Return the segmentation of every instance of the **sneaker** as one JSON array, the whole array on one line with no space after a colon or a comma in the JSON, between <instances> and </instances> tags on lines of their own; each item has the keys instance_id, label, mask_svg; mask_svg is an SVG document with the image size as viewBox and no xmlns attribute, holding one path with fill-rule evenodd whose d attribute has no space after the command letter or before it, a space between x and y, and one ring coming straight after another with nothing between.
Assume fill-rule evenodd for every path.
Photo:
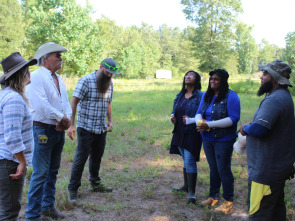
<instances>
[{"instance_id":1,"label":"sneaker","mask_svg":"<svg viewBox=\"0 0 295 221\"><path fill-rule=\"evenodd\" d=\"M230 213L233 209L233 202L228 201L224 200L222 204L218 207L214 209L214 212L217 213L221 213L226 214Z\"/></svg>"},{"instance_id":2,"label":"sneaker","mask_svg":"<svg viewBox=\"0 0 295 221\"><path fill-rule=\"evenodd\" d=\"M63 219L67 216L56 209L57 208L53 208L45 211L42 211L42 215L48 217L49 217L55 220L59 219Z\"/></svg>"},{"instance_id":3,"label":"sneaker","mask_svg":"<svg viewBox=\"0 0 295 221\"><path fill-rule=\"evenodd\" d=\"M214 199L210 197L206 200L201 202L203 204L201 205L210 206L214 206L220 201L215 199Z\"/></svg>"},{"instance_id":4,"label":"sneaker","mask_svg":"<svg viewBox=\"0 0 295 221\"><path fill-rule=\"evenodd\" d=\"M68 201L72 203L73 203L77 202L78 198L77 195L77 191L68 191Z\"/></svg>"},{"instance_id":5,"label":"sneaker","mask_svg":"<svg viewBox=\"0 0 295 221\"><path fill-rule=\"evenodd\" d=\"M90 191L93 192L112 192L112 188L105 185L100 181L96 181L95 183L91 183L91 186Z\"/></svg>"}]
</instances>

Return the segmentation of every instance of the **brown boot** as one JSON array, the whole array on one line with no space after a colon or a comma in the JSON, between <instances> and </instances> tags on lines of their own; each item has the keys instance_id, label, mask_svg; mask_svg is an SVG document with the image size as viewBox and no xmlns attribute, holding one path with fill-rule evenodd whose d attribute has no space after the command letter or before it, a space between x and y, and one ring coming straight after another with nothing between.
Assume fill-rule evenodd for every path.
<instances>
[{"instance_id":1,"label":"brown boot","mask_svg":"<svg viewBox=\"0 0 295 221\"><path fill-rule=\"evenodd\" d=\"M65 219L66 217L66 215L62 213L55 208L50 209L45 211L42 211L42 216L44 216L52 218L53 220L60 219Z\"/></svg>"},{"instance_id":2,"label":"brown boot","mask_svg":"<svg viewBox=\"0 0 295 221\"><path fill-rule=\"evenodd\" d=\"M216 200L210 197L206 200L201 202L203 205L208 206L215 206L219 201L220 200Z\"/></svg>"},{"instance_id":3,"label":"brown boot","mask_svg":"<svg viewBox=\"0 0 295 221\"><path fill-rule=\"evenodd\" d=\"M222 204L218 207L214 209L214 212L217 213L222 213L226 214L230 213L233 209L233 202L228 201L224 200Z\"/></svg>"}]
</instances>

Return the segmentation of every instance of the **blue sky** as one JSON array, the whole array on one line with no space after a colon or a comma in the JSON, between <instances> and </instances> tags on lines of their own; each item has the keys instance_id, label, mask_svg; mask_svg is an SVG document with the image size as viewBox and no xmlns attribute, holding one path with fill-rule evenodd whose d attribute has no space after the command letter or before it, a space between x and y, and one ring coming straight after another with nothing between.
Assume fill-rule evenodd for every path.
<instances>
[{"instance_id":1,"label":"blue sky","mask_svg":"<svg viewBox=\"0 0 295 221\"><path fill-rule=\"evenodd\" d=\"M193 25L188 21L186 20L181 7L180 0L110 0L106 1L100 0L88 0L96 12L93 16L93 20L99 18L103 14L113 20L115 20L117 25L128 26L133 25L140 26L142 22L149 24L156 28L163 24L169 25L167 26L184 28L189 25ZM284 39L288 32L294 32L295 30L294 10L295 6L295 0L282 0L278 1L274 0L242 0L242 2L244 13L240 18L241 20L249 25L255 25L252 34L256 40L256 43L260 43L263 38L273 44L275 44L281 47L285 47L285 43ZM87 0L77 0L77 2L83 5Z\"/></svg>"}]
</instances>

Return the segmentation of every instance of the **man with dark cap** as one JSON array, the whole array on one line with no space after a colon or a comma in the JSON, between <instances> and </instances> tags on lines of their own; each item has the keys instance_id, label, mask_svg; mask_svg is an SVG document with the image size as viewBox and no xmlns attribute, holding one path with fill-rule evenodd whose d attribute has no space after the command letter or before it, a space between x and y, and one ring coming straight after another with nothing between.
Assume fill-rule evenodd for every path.
<instances>
[{"instance_id":1,"label":"man with dark cap","mask_svg":"<svg viewBox=\"0 0 295 221\"><path fill-rule=\"evenodd\" d=\"M286 208L284 200L284 191L285 181L294 175L293 165L295 160L295 129L294 106L291 94L288 90L288 86L293 87L289 80L291 72L291 68L287 64L278 59L266 65L259 65L259 68L263 73L261 77L261 85L257 94L259 96L266 94L260 105L254 115L252 122L241 125L240 131L243 135L247 135L246 147L247 155L249 180L248 178L248 194L249 220L279 220L281 221L286 220Z\"/></svg>"},{"instance_id":2,"label":"man with dark cap","mask_svg":"<svg viewBox=\"0 0 295 221\"><path fill-rule=\"evenodd\" d=\"M102 182L99 176L100 163L105 149L106 139L107 132L111 132L113 130L112 119L112 107L111 105L113 93L113 89L112 78L114 74L118 74L118 68L115 61L110 58L106 58L101 62L99 70L95 70L94 72L83 77L78 82L73 94L71 101L71 105L73 112L71 119L71 124L67 134L72 139L74 138L76 131L74 124L77 106L78 104L77 129L78 143L72 167L70 182L68 186L69 195L67 199L71 202L76 202L78 189L81 185L81 179L85 164L89 156L89 167L91 190L93 192L111 192L112 188L105 186ZM107 123L105 122L105 118L107 118Z\"/></svg>"}]
</instances>

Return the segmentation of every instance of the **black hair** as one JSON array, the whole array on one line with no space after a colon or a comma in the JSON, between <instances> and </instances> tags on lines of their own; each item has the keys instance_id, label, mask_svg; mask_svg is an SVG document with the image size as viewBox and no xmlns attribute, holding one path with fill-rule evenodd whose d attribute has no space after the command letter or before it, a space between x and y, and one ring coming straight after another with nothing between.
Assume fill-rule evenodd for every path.
<instances>
[{"instance_id":1,"label":"black hair","mask_svg":"<svg viewBox=\"0 0 295 221\"><path fill-rule=\"evenodd\" d=\"M223 69L215 69L209 73L210 77L212 77L212 75L217 74L220 78L221 81L218 96L216 99L216 102L220 101L225 98L227 93L229 89L228 80L229 75L227 71ZM204 100L207 102L211 102L214 96L215 92L211 87L210 83L210 79L209 77L209 82L207 91L205 95Z\"/></svg>"},{"instance_id":2,"label":"black hair","mask_svg":"<svg viewBox=\"0 0 295 221\"><path fill-rule=\"evenodd\" d=\"M195 77L195 80L193 93L196 93L194 92L198 89L199 90L201 90L201 78L200 74L195 71L191 70L189 71L185 74L185 75L183 79L183 82L181 92L184 93L186 92L185 77L188 73L194 73Z\"/></svg>"}]
</instances>

